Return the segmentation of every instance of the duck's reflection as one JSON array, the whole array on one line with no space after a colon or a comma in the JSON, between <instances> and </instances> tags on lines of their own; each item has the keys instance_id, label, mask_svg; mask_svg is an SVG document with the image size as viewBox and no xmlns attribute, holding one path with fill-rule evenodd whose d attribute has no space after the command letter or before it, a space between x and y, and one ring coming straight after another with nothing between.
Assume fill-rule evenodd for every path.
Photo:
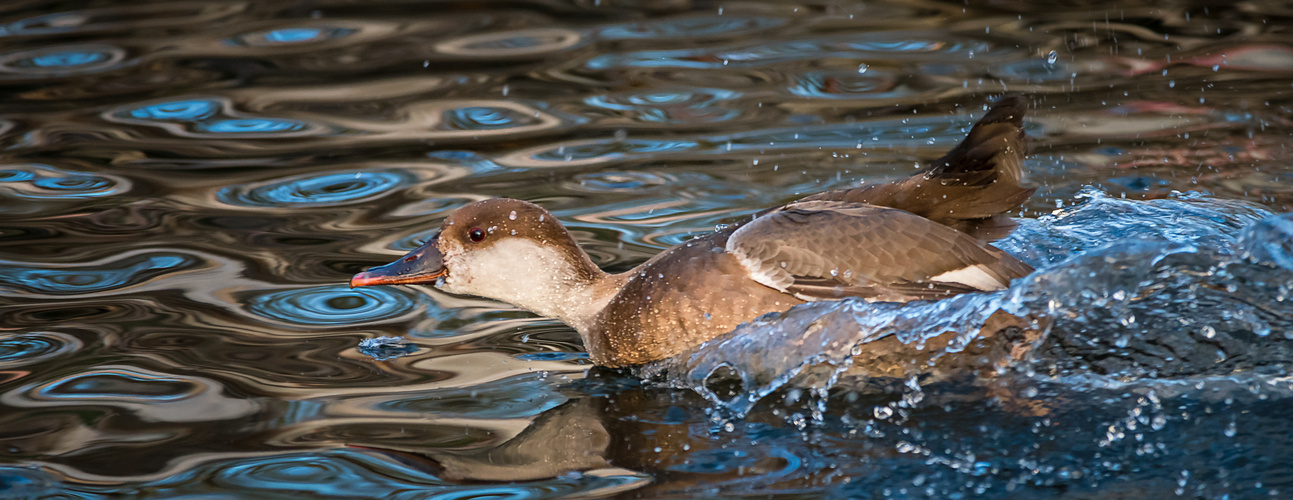
<instances>
[{"instance_id":1,"label":"duck's reflection","mask_svg":"<svg viewBox=\"0 0 1293 500\"><path fill-rule=\"evenodd\" d=\"M572 474L637 475L652 478L658 487L685 490L686 485L734 483L772 483L801 476L797 481L818 481L830 473L815 469L816 455L832 446L791 423L814 419L820 427L827 417L810 413L827 409L826 397L844 400L830 406L831 420L853 423L875 418L875 407L895 407L905 419L919 399L903 393L921 390L917 384L906 385L902 377L920 371L922 379L957 387L955 399L999 397L1008 401L1012 388L972 382L1019 353L1019 345L1036 339L1004 320L994 323L998 333L967 349L955 362L929 363L929 355L911 359L912 347L888 338L876 342L867 363L876 372L849 382L837 381L833 395L804 396L796 388L775 393L760 410L735 420L693 391L662 387L622 371L594 367L582 378L556 388L552 395L567 399L539 414L519 431L505 424L513 419L493 421L490 430L498 440L478 439L459 447L433 445L349 442L348 446L378 454L447 481L465 484L539 481ZM711 391L723 386L732 397L746 397L738 380L709 380ZM861 447L873 460L897 455L887 443ZM1022 418L1036 413L1015 404L996 405ZM831 429L827 439L856 435L858 429ZM930 343L923 352L942 350ZM897 424L899 415L886 423Z\"/></svg>"}]
</instances>

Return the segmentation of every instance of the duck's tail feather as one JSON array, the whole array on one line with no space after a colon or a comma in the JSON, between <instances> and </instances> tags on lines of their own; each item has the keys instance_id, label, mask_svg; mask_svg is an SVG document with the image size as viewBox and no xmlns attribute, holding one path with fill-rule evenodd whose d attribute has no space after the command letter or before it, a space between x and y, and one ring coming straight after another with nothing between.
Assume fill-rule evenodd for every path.
<instances>
[{"instance_id":1,"label":"duck's tail feather","mask_svg":"<svg viewBox=\"0 0 1293 500\"><path fill-rule=\"evenodd\" d=\"M864 203L901 209L963 231L983 240L994 240L1009 234L1008 219L1000 214L1016 209L1032 195L1035 189L1022 187L1024 160L1027 154L1027 139L1021 123L1027 108L1027 101L1020 95L1007 95L998 100L974 126L959 145L912 177L893 183L827 192L812 196L805 200L842 201Z\"/></svg>"}]
</instances>

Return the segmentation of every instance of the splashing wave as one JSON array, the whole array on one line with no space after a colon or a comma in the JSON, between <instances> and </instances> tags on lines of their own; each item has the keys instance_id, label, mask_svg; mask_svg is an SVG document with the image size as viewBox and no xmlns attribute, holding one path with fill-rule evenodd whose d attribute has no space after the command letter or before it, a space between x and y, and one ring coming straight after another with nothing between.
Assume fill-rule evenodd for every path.
<instances>
[{"instance_id":1,"label":"splashing wave","mask_svg":"<svg viewBox=\"0 0 1293 500\"><path fill-rule=\"evenodd\" d=\"M990 294L967 294L940 301L900 304L851 301L812 303L759 319L691 351L645 368L642 374L679 388L689 388L741 416L763 397L786 385L825 391L842 375L873 377L906 377L965 367L962 352L974 353L968 364L997 372L1017 371L1059 375L1088 371L1119 378L1189 377L1258 369L1274 360L1293 358L1293 284L1293 215L1274 216L1250 205L1191 194L1145 202L1115 199L1088 188L1083 205L1032 221L1023 221L1020 229L998 246L1040 267L1034 274L1016 281L1010 289ZM711 390L712 376L726 372L740 379L744 391L729 399ZM1024 333L998 339L983 325L998 325L1003 316ZM1006 341L1005 355L989 355L998 341Z\"/></svg>"}]
</instances>

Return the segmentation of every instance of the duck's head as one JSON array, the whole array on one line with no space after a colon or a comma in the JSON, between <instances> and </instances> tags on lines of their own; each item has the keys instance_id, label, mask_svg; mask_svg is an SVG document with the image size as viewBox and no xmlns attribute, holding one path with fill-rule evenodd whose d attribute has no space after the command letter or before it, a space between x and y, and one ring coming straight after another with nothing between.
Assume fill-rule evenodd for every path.
<instances>
[{"instance_id":1,"label":"duck's head","mask_svg":"<svg viewBox=\"0 0 1293 500\"><path fill-rule=\"evenodd\" d=\"M356 274L350 281L351 287L396 284L434 284L447 292L480 296L507 302L543 315L559 317L563 304L575 289L589 285L603 275L560 222L548 211L532 203L513 199L490 199L469 204L450 215L435 234L423 245L394 262Z\"/></svg>"}]
</instances>

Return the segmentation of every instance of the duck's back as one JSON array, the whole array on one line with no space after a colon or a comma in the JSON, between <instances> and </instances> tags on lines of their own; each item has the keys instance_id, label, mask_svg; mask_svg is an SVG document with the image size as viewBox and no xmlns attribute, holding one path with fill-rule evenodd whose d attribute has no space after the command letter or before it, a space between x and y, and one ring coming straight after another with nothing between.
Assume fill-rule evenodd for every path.
<instances>
[{"instance_id":1,"label":"duck's back","mask_svg":"<svg viewBox=\"0 0 1293 500\"><path fill-rule=\"evenodd\" d=\"M1027 146L1021 121L1027 105L1020 96L1006 96L974 126L963 143L919 173L902 181L823 193L761 213L753 219L672 248L636 268L601 313L586 342L593 362L612 367L645 363L672 356L767 313L784 311L807 300L827 300L852 297L888 301L935 299L963 292L998 290L1032 270L1028 265L986 243L1007 233L1011 224L1002 213L1017 208L1034 190L1020 185Z\"/></svg>"}]
</instances>

